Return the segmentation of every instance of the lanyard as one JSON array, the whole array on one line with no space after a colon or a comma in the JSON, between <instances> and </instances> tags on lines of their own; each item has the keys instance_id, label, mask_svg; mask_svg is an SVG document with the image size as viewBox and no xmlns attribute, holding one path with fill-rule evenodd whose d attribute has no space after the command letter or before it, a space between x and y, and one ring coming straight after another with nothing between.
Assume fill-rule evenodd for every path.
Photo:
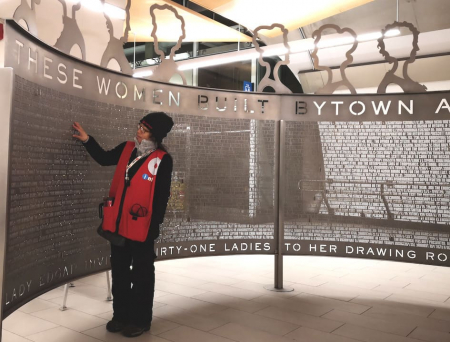
<instances>
[{"instance_id":1,"label":"lanyard","mask_svg":"<svg viewBox=\"0 0 450 342\"><path fill-rule=\"evenodd\" d=\"M128 186L130 182L128 174L129 169L135 165L139 160L145 157L146 157L155 151L154 149L147 152L142 155L135 158L131 163L127 165L125 175L125 182L127 186Z\"/></svg>"}]
</instances>

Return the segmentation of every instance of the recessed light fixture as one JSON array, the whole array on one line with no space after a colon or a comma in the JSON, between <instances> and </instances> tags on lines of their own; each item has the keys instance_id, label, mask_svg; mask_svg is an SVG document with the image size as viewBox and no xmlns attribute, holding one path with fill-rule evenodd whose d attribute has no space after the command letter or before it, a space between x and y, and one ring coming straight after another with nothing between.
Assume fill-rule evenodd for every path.
<instances>
[{"instance_id":1,"label":"recessed light fixture","mask_svg":"<svg viewBox=\"0 0 450 342\"><path fill-rule=\"evenodd\" d=\"M133 77L138 78L142 78L147 77L153 75L153 71L149 70L147 70L143 71L137 72L133 74Z\"/></svg>"}]
</instances>

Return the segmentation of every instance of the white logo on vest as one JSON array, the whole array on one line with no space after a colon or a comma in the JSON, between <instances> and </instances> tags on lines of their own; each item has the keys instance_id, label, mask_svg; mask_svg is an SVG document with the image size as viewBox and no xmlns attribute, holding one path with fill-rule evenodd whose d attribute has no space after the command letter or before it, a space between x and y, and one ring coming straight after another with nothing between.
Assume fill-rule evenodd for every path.
<instances>
[{"instance_id":1,"label":"white logo on vest","mask_svg":"<svg viewBox=\"0 0 450 342\"><path fill-rule=\"evenodd\" d=\"M148 169L151 175L155 176L157 174L159 163L160 165L161 159L159 158L154 158L150 160L148 164Z\"/></svg>"}]
</instances>

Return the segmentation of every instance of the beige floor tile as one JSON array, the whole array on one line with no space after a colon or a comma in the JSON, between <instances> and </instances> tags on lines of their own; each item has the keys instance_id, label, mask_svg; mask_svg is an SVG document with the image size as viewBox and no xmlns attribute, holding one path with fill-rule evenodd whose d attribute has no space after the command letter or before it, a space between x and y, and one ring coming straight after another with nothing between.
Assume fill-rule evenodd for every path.
<instances>
[{"instance_id":1,"label":"beige floor tile","mask_svg":"<svg viewBox=\"0 0 450 342\"><path fill-rule=\"evenodd\" d=\"M3 329L2 332L1 341L4 342L30 342L30 340L20 336L12 333L8 331Z\"/></svg>"},{"instance_id":2,"label":"beige floor tile","mask_svg":"<svg viewBox=\"0 0 450 342\"><path fill-rule=\"evenodd\" d=\"M291 323L297 326L297 327L302 326L326 332L331 332L336 329L343 324L342 322L330 320L330 319L319 317L317 317L294 311L286 309L275 307L269 307L255 313L258 315Z\"/></svg>"},{"instance_id":3,"label":"beige floor tile","mask_svg":"<svg viewBox=\"0 0 450 342\"><path fill-rule=\"evenodd\" d=\"M193 298L207 302L216 304L218 305L232 308L251 313L255 312L264 308L268 305L260 303L253 300L251 301L238 298L226 295L220 293L210 292L206 292L208 293L201 294L193 297Z\"/></svg>"},{"instance_id":4,"label":"beige floor tile","mask_svg":"<svg viewBox=\"0 0 450 342\"><path fill-rule=\"evenodd\" d=\"M206 316L197 314L191 311L178 308L167 305L166 306L153 310L153 316L156 317L190 327L204 331L209 331L225 324L229 321L225 320L214 315L210 315Z\"/></svg>"},{"instance_id":5,"label":"beige floor tile","mask_svg":"<svg viewBox=\"0 0 450 342\"><path fill-rule=\"evenodd\" d=\"M222 276L218 276L210 273L211 272L206 272L201 268L194 272L186 270L182 270L175 267L170 267L165 273L178 275L193 279L202 280L206 282L219 283L217 284L230 285L241 281L234 278Z\"/></svg>"},{"instance_id":6,"label":"beige floor tile","mask_svg":"<svg viewBox=\"0 0 450 342\"><path fill-rule=\"evenodd\" d=\"M243 281L251 282L253 283L257 283L261 285L265 285L273 283L274 279L273 274L271 274L267 276L255 274L247 272L245 273L236 274L233 278L234 278L239 281L237 282L239 283ZM289 281L288 281L285 283L293 283Z\"/></svg>"},{"instance_id":7,"label":"beige floor tile","mask_svg":"<svg viewBox=\"0 0 450 342\"><path fill-rule=\"evenodd\" d=\"M427 274L420 278L420 280L435 281L446 282L450 281L450 274L445 274L437 272L432 272L428 274Z\"/></svg>"},{"instance_id":8,"label":"beige floor tile","mask_svg":"<svg viewBox=\"0 0 450 342\"><path fill-rule=\"evenodd\" d=\"M362 315L358 315L345 312L337 310L333 310L322 317L328 319L351 324L371 329L398 335L402 336L406 336L412 331L417 327L414 323L404 322L396 320L373 318Z\"/></svg>"},{"instance_id":9,"label":"beige floor tile","mask_svg":"<svg viewBox=\"0 0 450 342\"><path fill-rule=\"evenodd\" d=\"M18 310L25 313L33 313L38 311L45 310L50 308L59 307L59 305L55 303L40 299L41 298L36 298L19 308Z\"/></svg>"},{"instance_id":10,"label":"beige floor tile","mask_svg":"<svg viewBox=\"0 0 450 342\"><path fill-rule=\"evenodd\" d=\"M35 342L60 342L62 341L67 342L98 342L98 340L86 335L69 329L64 327L58 327L53 329L48 330L28 336L27 338Z\"/></svg>"},{"instance_id":11,"label":"beige floor tile","mask_svg":"<svg viewBox=\"0 0 450 342\"><path fill-rule=\"evenodd\" d=\"M353 292L339 289L336 289L328 287L324 287L326 284L319 286L309 286L300 284L296 284L296 289L298 292L305 293L318 296L330 298L339 300L348 301L358 296L358 293Z\"/></svg>"},{"instance_id":12,"label":"beige floor tile","mask_svg":"<svg viewBox=\"0 0 450 342\"><path fill-rule=\"evenodd\" d=\"M298 328L300 326L295 324L284 321L275 316L275 318L261 315L258 314L260 311L254 314L241 311L233 309L228 309L218 313L212 316L217 317L227 322L231 322L277 335L282 336ZM262 311L267 310L263 309Z\"/></svg>"},{"instance_id":13,"label":"beige floor tile","mask_svg":"<svg viewBox=\"0 0 450 342\"><path fill-rule=\"evenodd\" d=\"M314 306L318 306L333 309L339 309L339 310L357 314L360 314L368 310L372 306L363 304L349 302L335 299L318 296L305 293L302 293L296 296L296 297L301 298L301 300L305 305ZM295 297L293 297L292 299L293 301Z\"/></svg>"},{"instance_id":14,"label":"beige floor tile","mask_svg":"<svg viewBox=\"0 0 450 342\"><path fill-rule=\"evenodd\" d=\"M169 282L173 284L177 284L185 286L194 287L194 288L203 284L208 283L208 281L188 277L181 275L165 273L161 273L156 276L156 282L160 281Z\"/></svg>"},{"instance_id":15,"label":"beige floor tile","mask_svg":"<svg viewBox=\"0 0 450 342\"><path fill-rule=\"evenodd\" d=\"M292 342L292 339L279 336L245 326L238 324L234 323L230 323L223 326L213 330L209 332L235 341L242 342Z\"/></svg>"},{"instance_id":16,"label":"beige floor tile","mask_svg":"<svg viewBox=\"0 0 450 342\"><path fill-rule=\"evenodd\" d=\"M345 324L333 332L334 335L338 335L343 336L354 339L359 341L368 342L419 342L419 340L408 337L401 336L388 333L380 331L362 327L351 324Z\"/></svg>"},{"instance_id":17,"label":"beige floor tile","mask_svg":"<svg viewBox=\"0 0 450 342\"><path fill-rule=\"evenodd\" d=\"M273 285L273 282L270 282L270 281L263 285L263 284L246 281L241 281L241 282L231 285L230 286L230 287L234 287L240 289L246 290L258 293L261 295L273 295L283 297L290 297L295 296L295 295L300 293L299 291L295 290L295 288L293 284L289 282L284 282L284 286L287 287L294 288L294 291L288 292L280 292L270 291L265 288L264 285L268 286Z\"/></svg>"},{"instance_id":18,"label":"beige floor tile","mask_svg":"<svg viewBox=\"0 0 450 342\"><path fill-rule=\"evenodd\" d=\"M355 270L351 272L351 275L357 276L363 278L367 276L372 277L376 277L383 280L387 281L399 276L399 273L394 271L379 269L375 269L367 268L365 269L359 270Z\"/></svg>"},{"instance_id":19,"label":"beige floor tile","mask_svg":"<svg viewBox=\"0 0 450 342\"><path fill-rule=\"evenodd\" d=\"M101 326L96 328L85 331L82 333L86 336L88 336L93 339L97 342L101 341L110 342L122 342L130 340L130 339L125 337L119 333L111 333L106 330L105 326ZM170 341L158 336L151 334L151 331L147 332L144 332L141 336L137 337L131 339L134 342L168 342ZM60 342L79 342L77 341L69 341L61 340Z\"/></svg>"},{"instance_id":20,"label":"beige floor tile","mask_svg":"<svg viewBox=\"0 0 450 342\"><path fill-rule=\"evenodd\" d=\"M197 288L186 286L187 285L174 284L169 282L163 281L159 281L157 280L155 284L155 289L161 291L168 293L180 295L188 297L194 296L203 293L207 292L207 290L205 290L201 289L201 286L195 287Z\"/></svg>"},{"instance_id":21,"label":"beige floor tile","mask_svg":"<svg viewBox=\"0 0 450 342\"><path fill-rule=\"evenodd\" d=\"M441 302L414 297L409 295L399 294L393 294L387 298L386 299L386 300L394 302L404 303L408 303L417 306L421 306L427 308L435 308L433 309L441 308L447 310L445 309L450 309L450 302Z\"/></svg>"},{"instance_id":22,"label":"beige floor tile","mask_svg":"<svg viewBox=\"0 0 450 342\"><path fill-rule=\"evenodd\" d=\"M14 334L24 337L47 330L52 329L58 327L58 325L22 312L16 311L5 319L3 322L3 329L8 331Z\"/></svg>"},{"instance_id":23,"label":"beige floor tile","mask_svg":"<svg viewBox=\"0 0 450 342\"><path fill-rule=\"evenodd\" d=\"M64 293L64 286L61 286L43 294L37 298L39 298L45 300L51 300L59 297L63 297Z\"/></svg>"},{"instance_id":24,"label":"beige floor tile","mask_svg":"<svg viewBox=\"0 0 450 342\"><path fill-rule=\"evenodd\" d=\"M359 281L362 279L365 282L369 282L368 287L371 284L392 286L402 288L409 285L412 281L410 279L398 278L395 277L391 279L384 279L374 275L366 274L363 276L352 274L353 275L348 275L341 278L342 280Z\"/></svg>"},{"instance_id":25,"label":"beige floor tile","mask_svg":"<svg viewBox=\"0 0 450 342\"><path fill-rule=\"evenodd\" d=\"M113 315L113 310L111 310L107 312L100 314L94 316L97 317L98 317L108 321L112 319Z\"/></svg>"},{"instance_id":26,"label":"beige floor tile","mask_svg":"<svg viewBox=\"0 0 450 342\"><path fill-rule=\"evenodd\" d=\"M102 325L106 324L107 320L100 318L95 317L91 315L72 309L67 310L63 312L56 308L53 308L45 310L36 312L32 314L34 316L64 327L80 332Z\"/></svg>"},{"instance_id":27,"label":"beige floor tile","mask_svg":"<svg viewBox=\"0 0 450 342\"><path fill-rule=\"evenodd\" d=\"M381 319L386 319L397 322L410 323L414 324L418 327L432 330L446 332L450 332L450 324L445 321L435 320L437 319L423 317L402 312L394 308L378 307L374 307L362 314L363 316L376 318Z\"/></svg>"},{"instance_id":28,"label":"beige floor tile","mask_svg":"<svg viewBox=\"0 0 450 342\"><path fill-rule=\"evenodd\" d=\"M375 299L384 299L393 293L392 292L379 289L380 285L374 289L369 289L371 290L361 288L356 286L352 286L348 284L341 284L330 282L320 286L320 288L331 290L339 291L342 293L348 293L349 297L354 294L357 294L358 297L370 298Z\"/></svg>"},{"instance_id":29,"label":"beige floor tile","mask_svg":"<svg viewBox=\"0 0 450 342\"><path fill-rule=\"evenodd\" d=\"M304 327L298 329L284 336L287 338L291 338L296 340L294 341L305 342L356 342L356 340L349 338L317 330Z\"/></svg>"},{"instance_id":30,"label":"beige floor tile","mask_svg":"<svg viewBox=\"0 0 450 342\"><path fill-rule=\"evenodd\" d=\"M179 324L157 317L153 317L151 327L150 333L153 335L160 335L160 334L171 330L176 328L180 326Z\"/></svg>"},{"instance_id":31,"label":"beige floor tile","mask_svg":"<svg viewBox=\"0 0 450 342\"><path fill-rule=\"evenodd\" d=\"M101 287L85 285L84 284L82 285L78 285L74 287L69 288L68 294L68 298L69 297L74 294L79 295L98 300L99 301L106 301L108 296L108 292L106 286L105 288Z\"/></svg>"},{"instance_id":32,"label":"beige floor tile","mask_svg":"<svg viewBox=\"0 0 450 342\"><path fill-rule=\"evenodd\" d=\"M294 275L296 276L289 275L286 277L284 277L285 280L297 284L299 284L311 286L319 286L329 281L330 280L325 280L322 278L316 278L319 276L309 277L302 276L303 274L301 275ZM329 278L336 279L336 277L335 277L331 277ZM330 277L328 276L323 276L326 277ZM295 285L291 285L294 286L295 288Z\"/></svg>"},{"instance_id":33,"label":"beige floor tile","mask_svg":"<svg viewBox=\"0 0 450 342\"><path fill-rule=\"evenodd\" d=\"M430 329L425 329L418 327L420 328L415 329L409 336L409 337L424 341L435 342L449 342L450 340L450 334L439 331L429 330Z\"/></svg>"},{"instance_id":34,"label":"beige floor tile","mask_svg":"<svg viewBox=\"0 0 450 342\"><path fill-rule=\"evenodd\" d=\"M155 299L165 295L171 294L169 292L165 292L160 290L156 290L155 288L154 297Z\"/></svg>"},{"instance_id":35,"label":"beige floor tile","mask_svg":"<svg viewBox=\"0 0 450 342\"><path fill-rule=\"evenodd\" d=\"M195 312L202 315L207 315L222 311L227 309L227 307L219 305L206 302L195 298L187 297L171 294L170 295L164 296L158 299L158 302L164 304L169 305L191 311Z\"/></svg>"},{"instance_id":36,"label":"beige floor tile","mask_svg":"<svg viewBox=\"0 0 450 342\"><path fill-rule=\"evenodd\" d=\"M445 296L450 297L450 289L448 285L450 282L446 283L439 282L419 282L421 281L413 283L405 287L406 290L411 290L436 294L440 294Z\"/></svg>"},{"instance_id":37,"label":"beige floor tile","mask_svg":"<svg viewBox=\"0 0 450 342\"><path fill-rule=\"evenodd\" d=\"M101 273L90 276L78 280L76 281L85 285L91 285L102 288L107 289L107 282L106 272Z\"/></svg>"},{"instance_id":38,"label":"beige floor tile","mask_svg":"<svg viewBox=\"0 0 450 342\"><path fill-rule=\"evenodd\" d=\"M177 264L171 264L169 260L168 261L160 262L155 263L155 271L158 275L161 272L165 273L182 275L189 274L190 272L184 268L177 266Z\"/></svg>"},{"instance_id":39,"label":"beige floor tile","mask_svg":"<svg viewBox=\"0 0 450 342\"><path fill-rule=\"evenodd\" d=\"M333 283L343 285L351 285L349 286L365 289L372 289L380 285L380 282L370 281L367 280L367 278L362 278L354 276L344 276L339 278L321 275L314 278L312 279L316 280L321 281L324 283L332 282ZM363 280L360 279L365 279Z\"/></svg>"},{"instance_id":40,"label":"beige floor tile","mask_svg":"<svg viewBox=\"0 0 450 342\"><path fill-rule=\"evenodd\" d=\"M262 295L262 293L249 290L239 288L231 286L228 286L220 284L209 283L203 285L199 288L206 291L219 293L230 296L247 300L253 299Z\"/></svg>"},{"instance_id":41,"label":"beige floor tile","mask_svg":"<svg viewBox=\"0 0 450 342\"><path fill-rule=\"evenodd\" d=\"M300 295L288 298L278 298L271 296L266 295L253 299L253 301L268 305L269 306L278 307L295 311L319 317L333 309L333 307L326 306L316 303L312 303L308 301L308 297Z\"/></svg>"},{"instance_id":42,"label":"beige floor tile","mask_svg":"<svg viewBox=\"0 0 450 342\"><path fill-rule=\"evenodd\" d=\"M73 293L69 293L67 299L66 306L70 309L74 309L88 314L95 315L111 311L112 307L112 301L101 301ZM62 298L57 298L50 301L59 304L61 303Z\"/></svg>"},{"instance_id":43,"label":"beige floor tile","mask_svg":"<svg viewBox=\"0 0 450 342\"><path fill-rule=\"evenodd\" d=\"M431 307L423 305L416 305L412 303L406 302L394 301L390 300L391 296L383 300L374 300L361 298L357 297L348 303L357 303L369 307L377 307L394 309L408 314L416 315L424 317L428 317L435 309ZM347 311L346 309L342 311Z\"/></svg>"},{"instance_id":44,"label":"beige floor tile","mask_svg":"<svg viewBox=\"0 0 450 342\"><path fill-rule=\"evenodd\" d=\"M433 319L445 321L450 322L450 308L446 309L437 309L432 312L428 317Z\"/></svg>"},{"instance_id":45,"label":"beige floor tile","mask_svg":"<svg viewBox=\"0 0 450 342\"><path fill-rule=\"evenodd\" d=\"M160 335L159 336L175 342L232 342L232 340L213 334L188 327L179 327L174 329Z\"/></svg>"},{"instance_id":46,"label":"beige floor tile","mask_svg":"<svg viewBox=\"0 0 450 342\"><path fill-rule=\"evenodd\" d=\"M445 302L449 297L449 295L446 295L429 292L422 291L412 290L405 288L399 288L385 285L381 285L374 290L376 291L389 292L393 294L398 294L404 296L412 297L416 299L421 299L440 302Z\"/></svg>"}]
</instances>

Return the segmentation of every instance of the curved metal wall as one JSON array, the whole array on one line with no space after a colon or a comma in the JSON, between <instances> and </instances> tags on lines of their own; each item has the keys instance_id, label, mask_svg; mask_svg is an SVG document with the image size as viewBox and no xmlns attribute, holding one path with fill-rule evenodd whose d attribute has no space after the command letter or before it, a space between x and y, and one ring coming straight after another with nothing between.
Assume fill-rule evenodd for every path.
<instances>
[{"instance_id":1,"label":"curved metal wall","mask_svg":"<svg viewBox=\"0 0 450 342\"><path fill-rule=\"evenodd\" d=\"M165 141L175 161L171 197L165 222L156 248L159 260L181 257L248 253L300 255L304 254L378 258L448 266L448 177L450 173L447 137L450 117L449 92L417 94L367 95L286 95L234 92L180 86L137 79L89 65L47 47L12 24L6 26L6 47L5 66L13 68L15 73L11 125L9 188L5 273L3 285L3 307L5 316L41 293L79 277L109 269L109 246L94 232L100 221L97 217L97 205L108 191L114 168L98 166L72 137L71 122L78 121L107 149L134 136L137 121L148 111L164 110L173 117L176 125Z\"/></svg>"}]
</instances>

